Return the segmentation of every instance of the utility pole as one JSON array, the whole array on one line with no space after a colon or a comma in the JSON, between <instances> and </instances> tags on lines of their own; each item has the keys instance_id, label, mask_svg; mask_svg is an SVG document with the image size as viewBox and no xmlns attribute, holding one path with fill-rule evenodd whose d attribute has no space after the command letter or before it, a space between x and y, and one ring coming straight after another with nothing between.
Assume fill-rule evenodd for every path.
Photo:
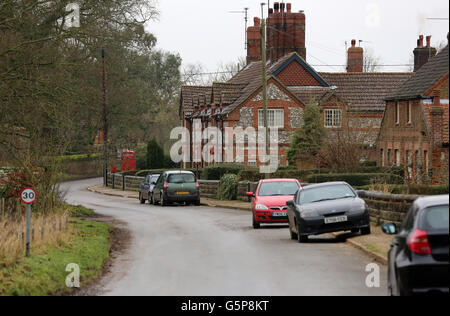
<instances>
[{"instance_id":1,"label":"utility pole","mask_svg":"<svg viewBox=\"0 0 450 316\"><path fill-rule=\"evenodd\" d=\"M264 113L264 117L265 139L265 148L266 160L267 160L266 164L269 165L268 153L269 155L269 137L267 105L267 78L266 61L267 63L266 56L266 20L262 18L261 25L261 45L262 67L262 93ZM267 172L265 176L267 180L269 178L269 174Z\"/></svg>"},{"instance_id":2,"label":"utility pole","mask_svg":"<svg viewBox=\"0 0 450 316\"><path fill-rule=\"evenodd\" d=\"M105 55L105 49L106 48L102 47L102 84L103 100L102 104L103 112L103 126L104 148L104 164L103 168L104 184L105 188L107 186L108 178L107 179L108 173L108 135L107 120L106 97L106 78Z\"/></svg>"}]
</instances>

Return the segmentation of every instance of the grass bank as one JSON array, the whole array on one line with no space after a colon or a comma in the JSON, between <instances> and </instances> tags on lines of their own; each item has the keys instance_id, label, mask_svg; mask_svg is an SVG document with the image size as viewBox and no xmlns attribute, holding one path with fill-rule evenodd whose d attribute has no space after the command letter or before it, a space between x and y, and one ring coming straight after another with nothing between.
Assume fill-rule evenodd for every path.
<instances>
[{"instance_id":1,"label":"grass bank","mask_svg":"<svg viewBox=\"0 0 450 316\"><path fill-rule=\"evenodd\" d=\"M70 213L69 226L69 235L55 243L44 245L37 249L32 247L32 252L29 258L22 256L13 263L0 262L0 296L42 296L70 294L73 290L66 287L66 278L70 272L66 272L67 265L74 263L80 267L80 282L81 287L93 281L101 274L105 261L109 258L110 242L110 225L87 220L82 220L78 217L93 215L92 211L81 207L66 206Z\"/></svg>"}]
</instances>

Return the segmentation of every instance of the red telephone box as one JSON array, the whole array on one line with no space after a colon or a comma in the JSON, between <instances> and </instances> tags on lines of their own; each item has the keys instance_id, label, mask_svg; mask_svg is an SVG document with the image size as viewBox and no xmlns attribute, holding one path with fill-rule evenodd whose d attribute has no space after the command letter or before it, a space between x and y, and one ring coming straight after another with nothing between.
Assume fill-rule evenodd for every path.
<instances>
[{"instance_id":1,"label":"red telephone box","mask_svg":"<svg viewBox=\"0 0 450 316\"><path fill-rule=\"evenodd\" d=\"M121 163L122 161L122 172L127 171L136 171L136 159L135 152L131 151L126 151L122 152Z\"/></svg>"}]
</instances>

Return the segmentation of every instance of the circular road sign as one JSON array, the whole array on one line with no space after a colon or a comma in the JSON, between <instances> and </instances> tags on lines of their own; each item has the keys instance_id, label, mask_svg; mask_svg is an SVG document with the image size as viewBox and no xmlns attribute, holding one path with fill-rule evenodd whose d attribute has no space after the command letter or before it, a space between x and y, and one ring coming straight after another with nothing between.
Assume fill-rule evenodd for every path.
<instances>
[{"instance_id":1,"label":"circular road sign","mask_svg":"<svg viewBox=\"0 0 450 316\"><path fill-rule=\"evenodd\" d=\"M21 193L20 197L23 203L28 204L33 204L36 200L37 194L35 190L31 188L25 188Z\"/></svg>"}]
</instances>

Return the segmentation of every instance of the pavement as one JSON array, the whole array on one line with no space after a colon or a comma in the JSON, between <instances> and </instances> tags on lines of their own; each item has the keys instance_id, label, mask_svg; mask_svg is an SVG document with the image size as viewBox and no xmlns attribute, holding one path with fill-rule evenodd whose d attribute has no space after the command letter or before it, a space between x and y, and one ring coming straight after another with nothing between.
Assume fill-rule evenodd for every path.
<instances>
[{"instance_id":1,"label":"pavement","mask_svg":"<svg viewBox=\"0 0 450 316\"><path fill-rule=\"evenodd\" d=\"M346 242L369 255L375 260L383 264L387 264L387 256L393 237L384 234L379 226L372 225L372 234L367 236L363 236L359 234L345 233L334 233L330 235L346 240ZM202 198L200 203L204 206L239 210L251 212L251 203L240 201L223 201L215 199L206 198ZM128 191L114 190L110 188L106 188L101 185L98 185L87 188L92 192L113 196L117 196L127 198L133 198L138 199L138 192Z\"/></svg>"}]
</instances>

